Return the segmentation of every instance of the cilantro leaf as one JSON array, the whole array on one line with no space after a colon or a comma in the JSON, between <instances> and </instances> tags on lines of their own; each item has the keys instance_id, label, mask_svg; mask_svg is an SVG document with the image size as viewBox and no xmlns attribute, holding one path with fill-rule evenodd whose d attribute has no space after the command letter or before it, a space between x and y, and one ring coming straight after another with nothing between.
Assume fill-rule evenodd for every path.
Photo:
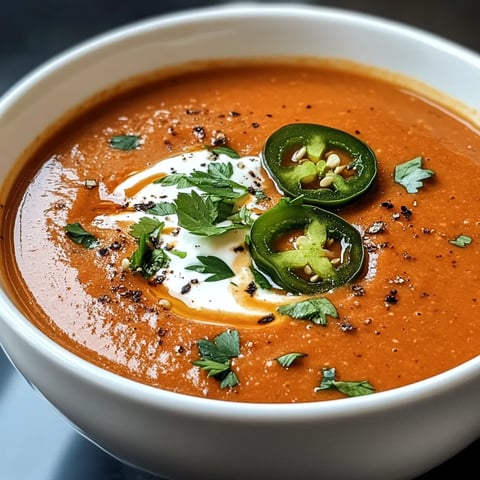
<instances>
[{"instance_id":1,"label":"cilantro leaf","mask_svg":"<svg viewBox=\"0 0 480 480\"><path fill-rule=\"evenodd\" d=\"M77 223L67 224L64 228L65 232L70 239L76 243L81 245L89 249L95 248L98 244L98 239L93 235L85 230L80 223L76 222Z\"/></svg>"},{"instance_id":2,"label":"cilantro leaf","mask_svg":"<svg viewBox=\"0 0 480 480\"><path fill-rule=\"evenodd\" d=\"M239 382L237 375L231 370L231 359L240 355L240 339L238 331L234 330L228 330L215 337L213 341L202 339L197 342L201 358L200 360L193 361L193 364L198 366L208 372L208 377L213 377L221 382L220 387L223 388L236 386Z\"/></svg>"},{"instance_id":3,"label":"cilantro leaf","mask_svg":"<svg viewBox=\"0 0 480 480\"><path fill-rule=\"evenodd\" d=\"M292 352L280 356L276 358L277 362L284 368L288 368L289 367L299 358L307 356L308 355L304 353Z\"/></svg>"},{"instance_id":4,"label":"cilantro leaf","mask_svg":"<svg viewBox=\"0 0 480 480\"><path fill-rule=\"evenodd\" d=\"M109 141L109 143L112 148L126 151L130 150L134 150L138 148L140 144L140 137L137 135L118 135L112 137Z\"/></svg>"},{"instance_id":5,"label":"cilantro leaf","mask_svg":"<svg viewBox=\"0 0 480 480\"><path fill-rule=\"evenodd\" d=\"M322 368L323 377L319 387L315 387L315 392L330 389L335 389L345 395L350 397L367 395L370 394L375 393L375 389L367 380L357 381L339 381L335 380L336 372L335 368Z\"/></svg>"},{"instance_id":6,"label":"cilantro leaf","mask_svg":"<svg viewBox=\"0 0 480 480\"><path fill-rule=\"evenodd\" d=\"M310 299L291 304L287 304L277 307L277 309L281 314L290 316L295 319L300 319L312 321L313 323L324 326L327 325L327 321L326 317L330 316L334 318L338 318L338 313L334 305L326 298L313 298L315 299Z\"/></svg>"},{"instance_id":7,"label":"cilantro leaf","mask_svg":"<svg viewBox=\"0 0 480 480\"><path fill-rule=\"evenodd\" d=\"M155 236L157 236L162 230L164 226L164 223L154 218L144 216L136 223L130 226L129 234L135 238L139 239L143 233L150 234L157 232Z\"/></svg>"},{"instance_id":8,"label":"cilantro leaf","mask_svg":"<svg viewBox=\"0 0 480 480\"><path fill-rule=\"evenodd\" d=\"M423 158L420 156L398 165L395 167L394 176L394 180L405 188L408 193L417 193L419 188L423 187L423 183L422 180L428 179L434 175L434 171L422 168Z\"/></svg>"},{"instance_id":9,"label":"cilantro leaf","mask_svg":"<svg viewBox=\"0 0 480 480\"><path fill-rule=\"evenodd\" d=\"M205 279L206 282L218 281L233 277L235 274L227 264L221 259L217 257L213 256L198 256L197 259L202 263L185 267L188 270L195 271L199 273L213 274Z\"/></svg>"},{"instance_id":10,"label":"cilantro leaf","mask_svg":"<svg viewBox=\"0 0 480 480\"><path fill-rule=\"evenodd\" d=\"M472 238L466 235L460 235L453 240L449 240L449 243L458 247L463 248L472 243Z\"/></svg>"}]
</instances>

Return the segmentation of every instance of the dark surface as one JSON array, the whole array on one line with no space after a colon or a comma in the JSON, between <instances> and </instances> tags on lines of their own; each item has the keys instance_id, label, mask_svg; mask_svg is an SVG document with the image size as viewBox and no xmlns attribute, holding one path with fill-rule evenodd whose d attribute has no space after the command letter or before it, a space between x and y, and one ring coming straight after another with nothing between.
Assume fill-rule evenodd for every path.
<instances>
[{"instance_id":1,"label":"dark surface","mask_svg":"<svg viewBox=\"0 0 480 480\"><path fill-rule=\"evenodd\" d=\"M120 463L82 437L19 375L0 350L0 480L153 480L157 478ZM32 69L55 54L85 39L109 29L147 17L170 11L224 2L208 2L197 0L137 0L133 2L120 2L116 0L14 0L2 2L0 12L0 94ZM480 2L473 0L440 0L432 1L406 0L395 2L386 0L340 1L311 1L306 3L357 10L403 22L442 36L480 53ZM480 454L480 440L441 466L417 479L434 480L447 477L462 478L476 478L476 474L466 475L466 465L475 464Z\"/></svg>"}]
</instances>

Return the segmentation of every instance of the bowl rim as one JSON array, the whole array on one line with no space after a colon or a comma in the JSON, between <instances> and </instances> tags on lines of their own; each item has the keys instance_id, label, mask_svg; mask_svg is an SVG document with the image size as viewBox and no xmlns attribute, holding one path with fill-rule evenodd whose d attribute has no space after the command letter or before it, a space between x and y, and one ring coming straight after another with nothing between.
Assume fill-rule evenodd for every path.
<instances>
[{"instance_id":1,"label":"bowl rim","mask_svg":"<svg viewBox=\"0 0 480 480\"><path fill-rule=\"evenodd\" d=\"M296 403L261 403L218 400L178 393L143 384L102 368L81 358L55 342L40 330L22 314L2 288L0 292L1 321L34 350L48 357L71 375L102 390L108 391L153 407L162 405L172 412L227 419L232 422L245 420L245 413L249 418L269 422L292 422L302 418L317 417L356 416L361 412L376 412L417 402L455 388L470 378L480 376L480 355L449 370L412 384L366 396ZM413 36L431 47L443 49L480 70L480 55L472 50L440 36L400 22L369 14L337 7L289 3L268 3L242 2L192 8L146 18L117 27L89 38L55 55L32 70L9 88L0 98L0 116L35 84L54 72L79 59L89 55L99 48L105 48L139 33L193 22L197 23L220 18L224 15L287 16L293 14L314 15L355 23L360 23L375 29L389 30L397 34ZM8 350L2 345L3 349L9 358Z\"/></svg>"}]
</instances>

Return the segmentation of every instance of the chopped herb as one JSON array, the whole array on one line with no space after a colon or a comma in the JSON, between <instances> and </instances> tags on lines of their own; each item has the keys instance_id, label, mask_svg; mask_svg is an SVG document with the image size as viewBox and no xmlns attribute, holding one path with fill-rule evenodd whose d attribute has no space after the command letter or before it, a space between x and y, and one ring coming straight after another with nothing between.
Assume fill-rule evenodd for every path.
<instances>
[{"instance_id":1,"label":"chopped herb","mask_svg":"<svg viewBox=\"0 0 480 480\"><path fill-rule=\"evenodd\" d=\"M194 191L188 193L180 192L175 201L178 219L178 225L184 228L193 234L201 236L213 236L220 235L228 231L240 228L247 228L247 224L230 221L232 223L225 223L223 218L220 214L219 208L222 204L213 201L210 196L203 197ZM242 219L238 218L239 222ZM217 222L222 221L222 223Z\"/></svg>"},{"instance_id":2,"label":"chopped herb","mask_svg":"<svg viewBox=\"0 0 480 480\"><path fill-rule=\"evenodd\" d=\"M449 240L449 243L458 247L463 248L472 243L472 238L466 235L460 235L453 240Z\"/></svg>"},{"instance_id":3,"label":"chopped herb","mask_svg":"<svg viewBox=\"0 0 480 480\"><path fill-rule=\"evenodd\" d=\"M207 377L213 377L221 382L220 387L223 388L236 386L239 382L237 375L231 370L231 359L240 355L240 339L238 331L234 330L228 330L215 337L213 341L202 339L197 342L199 348L201 359L193 362L193 364L200 367L208 373Z\"/></svg>"},{"instance_id":4,"label":"chopped herb","mask_svg":"<svg viewBox=\"0 0 480 480\"><path fill-rule=\"evenodd\" d=\"M149 233L144 232L139 236L137 249L133 253L129 260L129 267L134 272L140 272L145 278L149 278L159 271L161 268L165 268L169 263L169 257L163 249L150 248L148 240Z\"/></svg>"},{"instance_id":5,"label":"chopped herb","mask_svg":"<svg viewBox=\"0 0 480 480\"><path fill-rule=\"evenodd\" d=\"M293 353L288 353L280 356L276 358L277 362L284 368L288 368L289 367L299 358L307 356L307 354L303 353L291 352Z\"/></svg>"},{"instance_id":6,"label":"chopped herb","mask_svg":"<svg viewBox=\"0 0 480 480\"><path fill-rule=\"evenodd\" d=\"M231 148L227 146L208 147L207 145L206 149L217 155L223 154L228 156L231 158L236 159L240 158L240 156L236 151Z\"/></svg>"},{"instance_id":7,"label":"chopped herb","mask_svg":"<svg viewBox=\"0 0 480 480\"><path fill-rule=\"evenodd\" d=\"M423 158L420 156L396 166L395 169L394 176L395 182L404 186L408 193L417 193L419 188L423 187L423 183L422 180L428 179L434 175L434 171L422 168Z\"/></svg>"},{"instance_id":8,"label":"chopped herb","mask_svg":"<svg viewBox=\"0 0 480 480\"><path fill-rule=\"evenodd\" d=\"M110 139L109 143L111 147L117 149L126 151L133 150L137 149L140 144L140 137L136 135L117 135L119 136L114 136Z\"/></svg>"},{"instance_id":9,"label":"chopped herb","mask_svg":"<svg viewBox=\"0 0 480 480\"><path fill-rule=\"evenodd\" d=\"M218 281L233 277L235 274L231 269L224 261L217 257L213 256L198 256L197 259L202 263L195 265L187 266L185 269L195 271L199 273L212 274L208 277L204 281L209 282Z\"/></svg>"},{"instance_id":10,"label":"chopped herb","mask_svg":"<svg viewBox=\"0 0 480 480\"><path fill-rule=\"evenodd\" d=\"M282 305L276 308L282 314L291 316L292 318L312 321L313 323L324 326L327 325L327 321L326 317L330 316L334 318L338 318L338 313L334 305L326 298L315 298L307 300L301 301L295 303Z\"/></svg>"},{"instance_id":11,"label":"chopped herb","mask_svg":"<svg viewBox=\"0 0 480 480\"><path fill-rule=\"evenodd\" d=\"M141 238L141 235L145 233L149 235L155 233L154 237L158 237L158 236L164 227L164 223L154 218L144 216L136 223L131 225L129 231L130 235L137 239Z\"/></svg>"},{"instance_id":12,"label":"chopped herb","mask_svg":"<svg viewBox=\"0 0 480 480\"><path fill-rule=\"evenodd\" d=\"M83 246L89 249L95 248L98 244L98 239L93 235L85 230L80 223L76 222L77 223L67 224L64 228L68 237L74 242Z\"/></svg>"},{"instance_id":13,"label":"chopped herb","mask_svg":"<svg viewBox=\"0 0 480 480\"><path fill-rule=\"evenodd\" d=\"M255 268L252 265L250 268L255 282L260 288L269 290L272 289L272 285L266 277L260 272Z\"/></svg>"},{"instance_id":14,"label":"chopped herb","mask_svg":"<svg viewBox=\"0 0 480 480\"><path fill-rule=\"evenodd\" d=\"M339 381L335 380L336 372L335 368L322 368L323 376L320 386L315 388L315 392L318 392L322 390L335 389L348 397L361 396L376 393L374 388L367 380L357 381Z\"/></svg>"},{"instance_id":15,"label":"chopped herb","mask_svg":"<svg viewBox=\"0 0 480 480\"><path fill-rule=\"evenodd\" d=\"M233 200L241 198L249 192L247 187L230 179L234 171L231 163L212 162L208 166L207 171L194 170L188 174L174 174L158 179L154 183L170 186L176 185L179 189L191 187L195 187L208 194L223 199L228 199Z\"/></svg>"},{"instance_id":16,"label":"chopped herb","mask_svg":"<svg viewBox=\"0 0 480 480\"><path fill-rule=\"evenodd\" d=\"M188 253L184 251L174 250L176 249L172 250L171 249L170 253L180 258L186 258L187 254Z\"/></svg>"},{"instance_id":17,"label":"chopped herb","mask_svg":"<svg viewBox=\"0 0 480 480\"><path fill-rule=\"evenodd\" d=\"M161 202L156 204L151 208L150 208L145 212L153 215L164 216L174 214L176 213L176 208L174 204L169 202Z\"/></svg>"}]
</instances>

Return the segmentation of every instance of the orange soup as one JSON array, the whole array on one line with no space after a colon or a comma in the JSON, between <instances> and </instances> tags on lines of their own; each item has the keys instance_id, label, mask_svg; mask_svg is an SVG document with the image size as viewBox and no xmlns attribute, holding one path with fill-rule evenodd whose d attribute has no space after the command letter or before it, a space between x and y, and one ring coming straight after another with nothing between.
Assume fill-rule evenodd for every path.
<instances>
[{"instance_id":1,"label":"orange soup","mask_svg":"<svg viewBox=\"0 0 480 480\"><path fill-rule=\"evenodd\" d=\"M310 402L385 391L430 377L475 357L480 351L479 293L480 267L480 135L477 127L407 84L357 69L342 68L331 63L285 62L214 64L148 79L124 90L118 89L75 116L30 153L2 209L2 271L21 311L45 334L73 353L103 368L139 382L188 395L243 402Z\"/></svg>"}]
</instances>

